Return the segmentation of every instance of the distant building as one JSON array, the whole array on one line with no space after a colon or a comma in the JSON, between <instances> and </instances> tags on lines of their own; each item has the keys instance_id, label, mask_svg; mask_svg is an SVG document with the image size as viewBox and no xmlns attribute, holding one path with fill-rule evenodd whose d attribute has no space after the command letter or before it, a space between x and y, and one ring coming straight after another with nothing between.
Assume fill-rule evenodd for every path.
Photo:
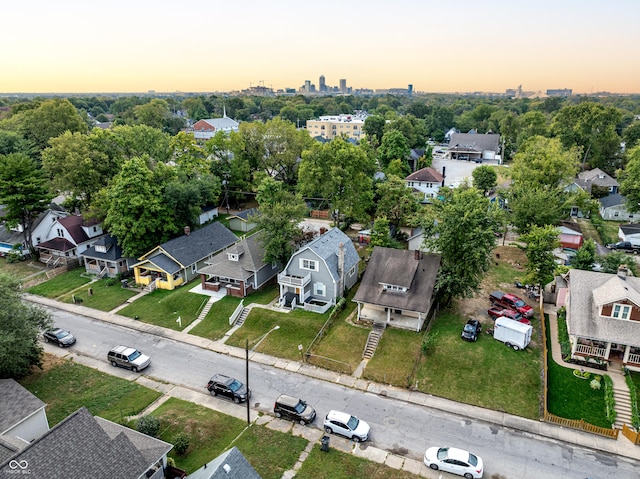
<instances>
[{"instance_id":1,"label":"distant building","mask_svg":"<svg viewBox=\"0 0 640 479\"><path fill-rule=\"evenodd\" d=\"M347 82L347 80L345 79L340 79L339 82L339 89L341 93L348 93Z\"/></svg>"},{"instance_id":2,"label":"distant building","mask_svg":"<svg viewBox=\"0 0 640 479\"><path fill-rule=\"evenodd\" d=\"M321 92L325 92L327 91L327 87L325 81L325 77L324 75L320 75L319 80L319 91Z\"/></svg>"},{"instance_id":3,"label":"distant building","mask_svg":"<svg viewBox=\"0 0 640 479\"><path fill-rule=\"evenodd\" d=\"M566 89L549 89L546 91L546 95L550 97L568 97L572 95L572 89L568 89L564 88Z\"/></svg>"},{"instance_id":4,"label":"distant building","mask_svg":"<svg viewBox=\"0 0 640 479\"><path fill-rule=\"evenodd\" d=\"M213 137L218 131L222 131L228 134L233 131L237 132L239 129L239 123L231 118L227 117L225 108L222 118L204 119L198 121L193 125L192 130L195 138L201 140L207 140Z\"/></svg>"},{"instance_id":5,"label":"distant building","mask_svg":"<svg viewBox=\"0 0 640 479\"><path fill-rule=\"evenodd\" d=\"M311 120L307 120L306 127L310 135L315 138L318 137L326 140L330 140L341 135L345 135L351 139L358 140L362 139L365 135L363 128L365 120L368 115L366 112L357 112L353 114L344 114L328 116L322 116L317 119Z\"/></svg>"}]
</instances>

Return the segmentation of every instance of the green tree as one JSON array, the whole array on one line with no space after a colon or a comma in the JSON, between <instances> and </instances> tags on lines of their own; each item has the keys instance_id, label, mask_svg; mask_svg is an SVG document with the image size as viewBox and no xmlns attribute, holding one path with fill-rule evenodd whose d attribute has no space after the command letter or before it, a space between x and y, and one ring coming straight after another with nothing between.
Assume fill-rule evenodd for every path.
<instances>
[{"instance_id":1,"label":"green tree","mask_svg":"<svg viewBox=\"0 0 640 479\"><path fill-rule=\"evenodd\" d=\"M165 127L171 115L171 114L168 104L165 100L155 98L145 104L134 106L133 112L136 123L155 128L162 131L165 131Z\"/></svg>"},{"instance_id":2,"label":"green tree","mask_svg":"<svg viewBox=\"0 0 640 479\"><path fill-rule=\"evenodd\" d=\"M41 330L52 327L52 322L48 313L41 309L22 301L18 279L0 271L0 378L11 378L18 379L28 375L31 366L41 366L41 360L43 349L38 339Z\"/></svg>"},{"instance_id":3,"label":"green tree","mask_svg":"<svg viewBox=\"0 0 640 479\"><path fill-rule=\"evenodd\" d=\"M488 270L490 258L495 245L494 233L497 222L497 208L490 206L489 200L477 189L464 186L443 191L443 198L435 201L430 209L423 209L417 219L425 234L424 245L428 250L441 254L441 264L436 283L437 292L447 301L454 297L470 297L478 288L485 272Z\"/></svg>"},{"instance_id":4,"label":"green tree","mask_svg":"<svg viewBox=\"0 0 640 479\"><path fill-rule=\"evenodd\" d=\"M532 227L536 226L541 227L548 225L555 225L564 215L564 199L562 193L557 190L545 188L538 186L533 188L521 187L512 189L509 194L508 201L508 206L511 211L511 222L517 229L522 234L528 233Z\"/></svg>"},{"instance_id":5,"label":"green tree","mask_svg":"<svg viewBox=\"0 0 640 479\"><path fill-rule=\"evenodd\" d=\"M106 193L108 206L104 223L105 228L113 235L117 237L125 255L133 257L137 257L146 252L156 245L166 241L179 230L170 211L164 203L163 188L167 185L162 179L165 172L161 171L154 172L148 168L145 158L132 158L124 163L122 169L113 179Z\"/></svg>"},{"instance_id":6,"label":"green tree","mask_svg":"<svg viewBox=\"0 0 640 479\"><path fill-rule=\"evenodd\" d=\"M524 250L527 257L526 272L526 281L530 284L538 285L542 287L552 281L556 266L553 250L560 246L558 229L550 225L539 227L534 225L527 234L521 235L520 239L526 243Z\"/></svg>"},{"instance_id":7,"label":"green tree","mask_svg":"<svg viewBox=\"0 0 640 479\"><path fill-rule=\"evenodd\" d=\"M389 220L386 217L382 216L375 219L373 227L371 231L369 249L372 250L375 246L386 247L394 247L395 243L391 237Z\"/></svg>"},{"instance_id":8,"label":"green tree","mask_svg":"<svg viewBox=\"0 0 640 479\"><path fill-rule=\"evenodd\" d=\"M623 130L623 139L625 143L625 147L628 149L632 148L635 146L640 146L640 121L636 121Z\"/></svg>"},{"instance_id":9,"label":"green tree","mask_svg":"<svg viewBox=\"0 0 640 479\"><path fill-rule=\"evenodd\" d=\"M634 261L629 261L629 256L622 251L612 251L612 252L600 257L600 260L602 268L602 272L612 274L616 274L621 266L625 265L632 271L634 276L638 276L637 275L636 269Z\"/></svg>"},{"instance_id":10,"label":"green tree","mask_svg":"<svg viewBox=\"0 0 640 479\"><path fill-rule=\"evenodd\" d=\"M407 224L412 216L419 210L419 204L411 189L406 186L405 181L396 176L388 176L386 181L377 184L376 188L377 198L377 206L376 217L384 217L397 229L403 224Z\"/></svg>"},{"instance_id":11,"label":"green tree","mask_svg":"<svg viewBox=\"0 0 640 479\"><path fill-rule=\"evenodd\" d=\"M260 240L265 250L264 261L276 263L282 265L286 264L294 250L295 239L300 236L301 232L298 225L305 215L306 207L302 197L287 190L285 184L267 176L260 184L256 198L260 214L253 218L260 228Z\"/></svg>"},{"instance_id":12,"label":"green tree","mask_svg":"<svg viewBox=\"0 0 640 479\"><path fill-rule=\"evenodd\" d=\"M169 144L173 154L173 159L180 173L184 174L188 181L205 174L209 171L210 167L204 155L204 151L197 143L193 135L185 132L180 132L172 137Z\"/></svg>"},{"instance_id":13,"label":"green tree","mask_svg":"<svg viewBox=\"0 0 640 479\"><path fill-rule=\"evenodd\" d=\"M387 167L392 160L398 159L404 161L408 158L410 151L405 136L398 130L390 130L385 132L382 138L381 143L377 151L382 166Z\"/></svg>"},{"instance_id":14,"label":"green tree","mask_svg":"<svg viewBox=\"0 0 640 479\"><path fill-rule=\"evenodd\" d=\"M380 145L384 133L384 129L386 122L385 117L378 115L369 115L365 120L363 130L371 143L376 147Z\"/></svg>"},{"instance_id":15,"label":"green tree","mask_svg":"<svg viewBox=\"0 0 640 479\"><path fill-rule=\"evenodd\" d=\"M494 168L487 165L483 165L473 170L472 174L473 180L473 186L479 190L486 194L486 193L497 185L497 174Z\"/></svg>"},{"instance_id":16,"label":"green tree","mask_svg":"<svg viewBox=\"0 0 640 479\"><path fill-rule=\"evenodd\" d=\"M315 143L312 148L303 152L302 160L299 169L299 178L298 187L301 194L310 197L322 197L328 201L331 209L336 215L337 223L340 222L341 215L358 220L367 220L367 211L373 199L373 181L372 177L375 170L375 163L363 150L341 138L337 138L326 144Z\"/></svg>"},{"instance_id":17,"label":"green tree","mask_svg":"<svg viewBox=\"0 0 640 479\"><path fill-rule=\"evenodd\" d=\"M620 193L626 197L626 205L629 212L636 212L640 211L640 144L627 152L628 161L625 169L619 172L618 180L620 183Z\"/></svg>"},{"instance_id":18,"label":"green tree","mask_svg":"<svg viewBox=\"0 0 640 479\"><path fill-rule=\"evenodd\" d=\"M47 146L50 139L58 136L66 131L75 132L86 133L88 129L87 123L84 118L68 100L64 99L51 99L41 103L37 108L24 112L20 126L20 132L23 137L35 144L38 150L42 150Z\"/></svg>"},{"instance_id":19,"label":"green tree","mask_svg":"<svg viewBox=\"0 0 640 479\"><path fill-rule=\"evenodd\" d=\"M35 253L32 240L32 226L39 214L47 209L54 195L48 192L48 182L34 160L22 153L14 153L0 157L0 204L4 205L5 211L4 220L9 227L21 226L24 240L31 253Z\"/></svg>"},{"instance_id":20,"label":"green tree","mask_svg":"<svg viewBox=\"0 0 640 479\"><path fill-rule=\"evenodd\" d=\"M592 240L586 240L583 244L577 251L575 257L571 263L571 266L577 269L584 270L592 270L593 267L596 261L596 243Z\"/></svg>"}]
</instances>

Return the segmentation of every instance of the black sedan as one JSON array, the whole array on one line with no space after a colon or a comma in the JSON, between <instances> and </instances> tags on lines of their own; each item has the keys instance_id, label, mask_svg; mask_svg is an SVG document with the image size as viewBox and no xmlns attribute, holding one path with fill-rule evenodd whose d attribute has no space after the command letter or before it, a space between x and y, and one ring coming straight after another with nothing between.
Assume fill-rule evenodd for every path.
<instances>
[{"instance_id":1,"label":"black sedan","mask_svg":"<svg viewBox=\"0 0 640 479\"><path fill-rule=\"evenodd\" d=\"M478 336L482 329L481 324L478 320L474 319L469 319L465 325L461 334L461 338L467 341L477 341Z\"/></svg>"},{"instance_id":2,"label":"black sedan","mask_svg":"<svg viewBox=\"0 0 640 479\"><path fill-rule=\"evenodd\" d=\"M73 345L76 341L76 339L70 332L60 328L49 330L44 332L43 335L44 340L48 343L52 343L56 344L60 347L64 347Z\"/></svg>"}]
</instances>

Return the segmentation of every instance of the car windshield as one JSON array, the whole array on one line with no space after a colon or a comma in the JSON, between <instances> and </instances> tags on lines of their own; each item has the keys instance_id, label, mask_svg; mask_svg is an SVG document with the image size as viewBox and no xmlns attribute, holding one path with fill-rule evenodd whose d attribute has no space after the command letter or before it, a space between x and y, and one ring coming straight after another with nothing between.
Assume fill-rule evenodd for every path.
<instances>
[{"instance_id":1,"label":"car windshield","mask_svg":"<svg viewBox=\"0 0 640 479\"><path fill-rule=\"evenodd\" d=\"M128 360L131 361L133 361L139 357L140 357L141 353L140 352L136 350L128 356Z\"/></svg>"},{"instance_id":2,"label":"car windshield","mask_svg":"<svg viewBox=\"0 0 640 479\"><path fill-rule=\"evenodd\" d=\"M448 455L448 448L439 448L437 452L437 459L442 460L446 459Z\"/></svg>"},{"instance_id":3,"label":"car windshield","mask_svg":"<svg viewBox=\"0 0 640 479\"><path fill-rule=\"evenodd\" d=\"M467 332L474 332L475 330L475 326L471 324L466 324L464 328L464 331Z\"/></svg>"},{"instance_id":4,"label":"car windshield","mask_svg":"<svg viewBox=\"0 0 640 479\"><path fill-rule=\"evenodd\" d=\"M359 419L353 416L351 416L347 424L350 430L354 430L358 427L359 421Z\"/></svg>"},{"instance_id":5,"label":"car windshield","mask_svg":"<svg viewBox=\"0 0 640 479\"><path fill-rule=\"evenodd\" d=\"M300 400L295 407L295 411L298 413L303 413L306 408L306 404L304 401Z\"/></svg>"},{"instance_id":6,"label":"car windshield","mask_svg":"<svg viewBox=\"0 0 640 479\"><path fill-rule=\"evenodd\" d=\"M526 305L524 301L520 299L516 301L515 302L515 306L518 307L524 307Z\"/></svg>"},{"instance_id":7,"label":"car windshield","mask_svg":"<svg viewBox=\"0 0 640 479\"><path fill-rule=\"evenodd\" d=\"M235 392L238 390L242 387L242 385L239 381L234 379L228 386L231 391Z\"/></svg>"},{"instance_id":8,"label":"car windshield","mask_svg":"<svg viewBox=\"0 0 640 479\"><path fill-rule=\"evenodd\" d=\"M475 467L476 466L478 465L478 458L474 455L470 453L469 452L469 456L468 460L469 464L470 464Z\"/></svg>"},{"instance_id":9,"label":"car windshield","mask_svg":"<svg viewBox=\"0 0 640 479\"><path fill-rule=\"evenodd\" d=\"M55 333L55 334L57 338L61 339L69 335L69 332L62 330L59 331Z\"/></svg>"}]
</instances>

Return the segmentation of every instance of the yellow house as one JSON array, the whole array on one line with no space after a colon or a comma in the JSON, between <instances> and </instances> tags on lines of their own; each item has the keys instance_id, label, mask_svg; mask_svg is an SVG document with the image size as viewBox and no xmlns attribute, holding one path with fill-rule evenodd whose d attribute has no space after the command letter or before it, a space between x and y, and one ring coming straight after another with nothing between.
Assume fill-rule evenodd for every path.
<instances>
[{"instance_id":1,"label":"yellow house","mask_svg":"<svg viewBox=\"0 0 640 479\"><path fill-rule=\"evenodd\" d=\"M207 261L217 253L238 241L236 235L219 222L214 222L192 232L189 227L185 227L185 234L158 246L139 258L139 262L133 266L135 283L151 289L162 289L171 290L178 286L198 277L198 269L206 265L205 261Z\"/></svg>"}]
</instances>

